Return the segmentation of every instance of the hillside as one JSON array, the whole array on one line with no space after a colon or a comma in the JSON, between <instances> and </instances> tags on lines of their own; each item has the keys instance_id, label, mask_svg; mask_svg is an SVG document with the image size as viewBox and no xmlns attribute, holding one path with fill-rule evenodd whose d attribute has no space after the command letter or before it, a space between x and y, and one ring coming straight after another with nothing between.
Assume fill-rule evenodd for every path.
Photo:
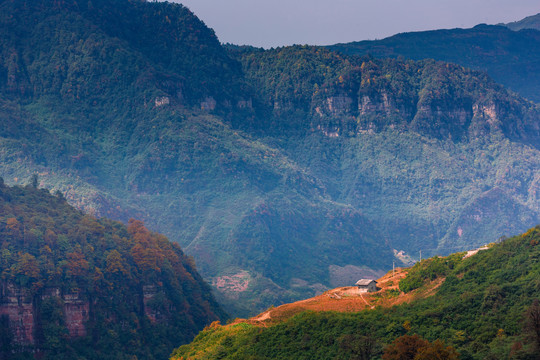
<instances>
[{"instance_id":1,"label":"hillside","mask_svg":"<svg viewBox=\"0 0 540 360\"><path fill-rule=\"evenodd\" d=\"M70 206L59 192L54 197L46 190L35 187L37 183L23 187L8 187L0 180L0 229L1 249L0 276L1 358L33 359L35 354L44 359L82 358L91 359L126 359L135 356L141 359L164 359L178 342L188 343L206 325L215 320L223 320L226 315L213 298L210 289L197 272L193 259L185 255L178 245L171 243L162 235L150 232L140 221L131 219L128 226L104 218L98 219L84 214Z\"/></svg>"},{"instance_id":2,"label":"hillside","mask_svg":"<svg viewBox=\"0 0 540 360\"><path fill-rule=\"evenodd\" d=\"M495 240L499 235L523 230L539 222L539 204L537 196L540 132L538 107L510 93L483 74L454 65L427 60L419 62L348 57L315 47L289 47L261 52L243 53L242 60L247 78L254 87L261 89L260 101L267 108L268 131L290 158L311 171L323 184L334 200L357 207L383 234L390 234L392 247L410 252L446 253Z\"/></svg>"},{"instance_id":3,"label":"hillside","mask_svg":"<svg viewBox=\"0 0 540 360\"><path fill-rule=\"evenodd\" d=\"M441 62L386 60L336 54L323 48L296 46L265 51L247 47L221 46L214 33L184 6L170 3L120 0L64 1L1 0L0 6L0 174L8 184L28 184L33 173L39 173L40 186L60 191L70 203L86 213L127 222L129 218L141 219L149 229L164 233L196 260L200 273L213 287L222 302L236 315L250 316L270 306L309 297L363 276L385 274L394 260L394 252L437 254L473 247L531 227L540 220L538 189L540 183L538 106L504 89L484 74Z\"/></svg>"},{"instance_id":4,"label":"hillside","mask_svg":"<svg viewBox=\"0 0 540 360\"><path fill-rule=\"evenodd\" d=\"M332 201L319 181L287 157L281 150L257 137L235 129L230 123L250 124L255 122L251 100L242 93L244 85L235 86L242 65L221 48L214 34L186 9L178 5L115 0L86 6L71 1L59 2L3 1L4 80L2 90L4 118L2 129L1 175L10 183L26 183L33 172L39 172L42 185L61 191L71 203L92 214L106 216L125 221L130 217L142 218L150 228L163 231L195 257L203 275L217 287L231 277L240 276L249 287L247 293L227 284L224 289L231 302L251 311L277 302L301 298L325 287L329 282L328 265L345 266L361 258L361 254L380 254L356 263L378 270L392 262L392 250L356 208ZM170 50L187 54L166 61ZM343 257L341 249L354 247L358 249ZM158 37L151 36L157 27L165 27ZM135 37L130 29L135 26L142 28ZM29 22L38 24L30 30L22 25ZM297 253L305 254L296 261L288 261ZM331 240L337 237L342 242L339 246Z\"/></svg>"},{"instance_id":5,"label":"hillside","mask_svg":"<svg viewBox=\"0 0 540 360\"><path fill-rule=\"evenodd\" d=\"M467 257L460 253L444 258L438 257L424 260L408 270L406 276L401 270L390 284L391 272L381 279L381 291L367 295L344 294L344 289L336 289L317 298L268 310L271 316L265 319L237 320L232 324L221 326L214 324L199 334L193 343L179 348L172 354L172 359L246 359L250 358L265 359L361 359L379 358L383 352L390 354L389 345L396 340L417 335L437 345L437 339L457 350L461 359L486 359L490 358L537 359L540 340L538 334L539 294L538 279L540 275L540 227L536 227L523 234L492 245L488 249ZM368 300L370 307L360 302L354 303L360 297ZM328 308L314 308L314 304L322 305ZM450 358L446 357L425 357L430 358ZM396 289L398 280L400 290Z\"/></svg>"},{"instance_id":6,"label":"hillside","mask_svg":"<svg viewBox=\"0 0 540 360\"><path fill-rule=\"evenodd\" d=\"M514 31L519 31L523 29L531 29L540 30L540 14L536 14L536 15L529 16L521 20L505 24L503 25L507 27Z\"/></svg>"},{"instance_id":7,"label":"hillside","mask_svg":"<svg viewBox=\"0 0 540 360\"><path fill-rule=\"evenodd\" d=\"M470 29L457 29L402 33L380 40L355 42L328 46L333 50L348 54L364 55L369 54L378 58L397 58L402 57L415 60L432 59L454 63L462 66L487 72L493 79L526 98L536 102L540 102L539 90L540 78L540 32L536 30L513 31L504 26L479 25Z\"/></svg>"}]
</instances>

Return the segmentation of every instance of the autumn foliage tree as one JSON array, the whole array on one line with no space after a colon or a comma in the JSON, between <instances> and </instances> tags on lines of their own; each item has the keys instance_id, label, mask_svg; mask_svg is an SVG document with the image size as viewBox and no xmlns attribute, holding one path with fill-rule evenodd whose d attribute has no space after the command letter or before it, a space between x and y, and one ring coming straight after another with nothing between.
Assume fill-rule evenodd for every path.
<instances>
[{"instance_id":1,"label":"autumn foliage tree","mask_svg":"<svg viewBox=\"0 0 540 360\"><path fill-rule=\"evenodd\" d=\"M15 266L14 270L16 275L23 276L25 280L36 279L39 277L39 269L36 257L28 253L20 253L19 259Z\"/></svg>"},{"instance_id":2,"label":"autumn foliage tree","mask_svg":"<svg viewBox=\"0 0 540 360\"><path fill-rule=\"evenodd\" d=\"M139 220L130 220L129 226L107 219L100 219L84 214L70 206L63 197L53 196L46 190L31 186L21 187L7 187L0 180L0 288L12 289L36 306L37 317L35 337L43 359L85 358L89 359L126 359L130 358L149 359L166 358L176 345L190 341L207 323L226 317L211 295L209 287L197 273L192 260L186 257L178 245L173 244L164 236L150 231ZM73 343L68 338L65 303L66 295L76 296L78 302L88 305L88 313L83 320L88 336ZM0 333L4 334L0 342L0 357L17 345L9 335L10 323L3 324L0 318ZM30 352L28 357L7 357L15 359L34 359Z\"/></svg>"},{"instance_id":3,"label":"autumn foliage tree","mask_svg":"<svg viewBox=\"0 0 540 360\"><path fill-rule=\"evenodd\" d=\"M453 347L444 345L443 341L437 340L432 343L415 334L416 335L403 335L395 340L384 349L383 360L443 360L459 360L459 355Z\"/></svg>"},{"instance_id":4,"label":"autumn foliage tree","mask_svg":"<svg viewBox=\"0 0 540 360\"><path fill-rule=\"evenodd\" d=\"M128 276L129 274L127 269L127 265L125 260L120 253L116 250L111 250L107 256L106 261L106 272L112 274L117 274L123 276Z\"/></svg>"},{"instance_id":5,"label":"autumn foliage tree","mask_svg":"<svg viewBox=\"0 0 540 360\"><path fill-rule=\"evenodd\" d=\"M21 232L20 225L19 221L15 218L8 218L6 221L6 231L8 235L12 237L16 237L20 236Z\"/></svg>"},{"instance_id":6,"label":"autumn foliage tree","mask_svg":"<svg viewBox=\"0 0 540 360\"><path fill-rule=\"evenodd\" d=\"M135 244L131 250L131 254L137 266L144 275L154 271L159 272L161 271L160 266L164 257L162 252L156 240L156 236L147 229L142 222L138 220L130 219L128 226L128 232L133 240L134 244Z\"/></svg>"},{"instance_id":7,"label":"autumn foliage tree","mask_svg":"<svg viewBox=\"0 0 540 360\"><path fill-rule=\"evenodd\" d=\"M75 251L67 254L68 261L67 262L67 272L69 276L76 277L83 277L87 275L89 268L89 264L85 257L83 253L79 250L80 251Z\"/></svg>"}]
</instances>

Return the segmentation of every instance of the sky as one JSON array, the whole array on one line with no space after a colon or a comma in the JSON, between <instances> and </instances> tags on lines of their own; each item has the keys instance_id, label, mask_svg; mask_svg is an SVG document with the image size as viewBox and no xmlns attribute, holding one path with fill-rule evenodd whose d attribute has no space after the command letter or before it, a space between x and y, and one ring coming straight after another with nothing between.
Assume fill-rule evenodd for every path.
<instances>
[{"instance_id":1,"label":"sky","mask_svg":"<svg viewBox=\"0 0 540 360\"><path fill-rule=\"evenodd\" d=\"M482 23L492 24L515 21L540 12L540 0L535 0L169 0L184 4L209 26L214 29L221 42L242 45L251 45L266 48L296 44L327 45L338 43L382 38L402 32L461 27L466 28Z\"/></svg>"}]
</instances>

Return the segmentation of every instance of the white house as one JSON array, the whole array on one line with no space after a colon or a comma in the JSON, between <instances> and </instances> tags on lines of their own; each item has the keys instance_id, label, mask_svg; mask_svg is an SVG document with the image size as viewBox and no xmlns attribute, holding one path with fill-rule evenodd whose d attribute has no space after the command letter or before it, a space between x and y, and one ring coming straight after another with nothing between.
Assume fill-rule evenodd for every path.
<instances>
[{"instance_id":1,"label":"white house","mask_svg":"<svg viewBox=\"0 0 540 360\"><path fill-rule=\"evenodd\" d=\"M357 288L362 292L376 292L378 289L376 285L377 281L369 279L359 279L361 280L357 281L355 285L359 287Z\"/></svg>"}]
</instances>

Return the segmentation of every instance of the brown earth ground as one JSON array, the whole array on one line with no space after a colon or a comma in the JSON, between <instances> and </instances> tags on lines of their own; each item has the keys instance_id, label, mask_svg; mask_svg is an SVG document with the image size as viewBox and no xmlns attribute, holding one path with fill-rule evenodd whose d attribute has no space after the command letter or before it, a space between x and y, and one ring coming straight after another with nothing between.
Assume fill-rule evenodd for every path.
<instances>
[{"instance_id":1,"label":"brown earth ground","mask_svg":"<svg viewBox=\"0 0 540 360\"><path fill-rule=\"evenodd\" d=\"M326 311L349 312L356 312L367 309L372 309L377 306L388 307L412 301L419 298L424 298L433 295L435 290L444 282L444 278L437 279L421 289L410 292L406 294L399 290L399 281L407 275L409 269L398 268L393 275L392 270L376 281L379 291L372 293L359 292L355 286L337 288L327 291L320 295L315 297L293 303L282 305L268 310L250 319L237 319L232 323L248 323L256 325L265 326L282 321L298 313L305 311Z\"/></svg>"}]
</instances>

